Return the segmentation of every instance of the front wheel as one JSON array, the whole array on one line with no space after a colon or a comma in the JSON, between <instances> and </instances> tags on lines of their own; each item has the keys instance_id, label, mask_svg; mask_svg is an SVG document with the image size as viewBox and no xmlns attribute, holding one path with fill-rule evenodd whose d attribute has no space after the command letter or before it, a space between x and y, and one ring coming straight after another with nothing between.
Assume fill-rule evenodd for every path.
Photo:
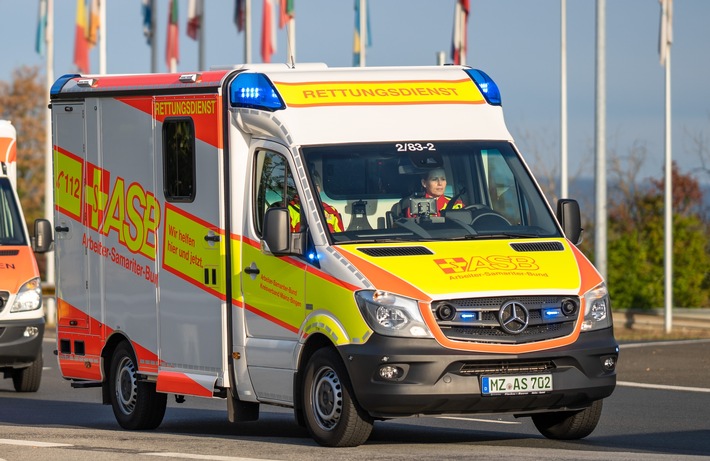
<instances>
[{"instance_id":1,"label":"front wheel","mask_svg":"<svg viewBox=\"0 0 710 461\"><path fill-rule=\"evenodd\" d=\"M536 427L542 435L550 439L565 440L581 439L592 433L596 427L600 418L602 409L602 400L597 400L589 407L583 410L575 412L563 412L545 413L533 415L532 419Z\"/></svg>"},{"instance_id":2,"label":"front wheel","mask_svg":"<svg viewBox=\"0 0 710 461\"><path fill-rule=\"evenodd\" d=\"M349 381L346 369L336 351L328 347L317 351L310 359L307 366L302 387L305 422L308 430L312 437L321 445L331 447L353 447L364 443L368 438L372 430L372 418L363 411L355 402L352 387Z\"/></svg>"},{"instance_id":3,"label":"front wheel","mask_svg":"<svg viewBox=\"0 0 710 461\"><path fill-rule=\"evenodd\" d=\"M17 392L35 392L39 389L41 381L43 364L42 352L41 349L34 362L29 367L13 370L12 377L14 388Z\"/></svg>"},{"instance_id":4,"label":"front wheel","mask_svg":"<svg viewBox=\"0 0 710 461\"><path fill-rule=\"evenodd\" d=\"M119 425L125 429L133 430L154 429L160 425L165 413L167 402L167 394L156 392L156 384L138 380L137 363L133 353L127 342L122 342L116 349L112 357L110 368L109 389L112 408Z\"/></svg>"}]
</instances>

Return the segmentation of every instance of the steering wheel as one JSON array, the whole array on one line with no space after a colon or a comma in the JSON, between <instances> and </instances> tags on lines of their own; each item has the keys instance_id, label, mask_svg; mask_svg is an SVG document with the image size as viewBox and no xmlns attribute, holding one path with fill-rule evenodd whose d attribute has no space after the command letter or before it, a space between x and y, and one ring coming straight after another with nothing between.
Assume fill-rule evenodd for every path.
<instances>
[{"instance_id":1,"label":"steering wheel","mask_svg":"<svg viewBox=\"0 0 710 461\"><path fill-rule=\"evenodd\" d=\"M511 226L510 221L501 214L482 204L474 204L465 207L464 209L471 211L472 218L471 225L477 230L493 230Z\"/></svg>"}]
</instances>

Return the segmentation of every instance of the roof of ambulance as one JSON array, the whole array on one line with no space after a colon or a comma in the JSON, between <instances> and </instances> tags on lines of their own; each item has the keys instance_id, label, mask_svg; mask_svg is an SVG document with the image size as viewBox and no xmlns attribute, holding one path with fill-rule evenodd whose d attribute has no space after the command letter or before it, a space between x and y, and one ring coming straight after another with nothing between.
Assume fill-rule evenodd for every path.
<instances>
[{"instance_id":1,"label":"roof of ambulance","mask_svg":"<svg viewBox=\"0 0 710 461\"><path fill-rule=\"evenodd\" d=\"M119 93L125 96L131 93L145 94L162 93L186 94L191 91L205 93L216 91L225 81L238 73L263 73L275 86L285 103L285 109L271 111L251 109L240 109L247 126L261 126L254 133L268 135L270 125L278 126L284 140L290 145L302 145L350 142L374 142L428 140L512 140L505 125L501 106L487 104L473 81L462 66L374 67L342 68L329 68L323 64L298 64L293 68L283 64L253 64L198 73L78 76L67 75L57 80L51 92L52 99L70 99ZM427 100L412 98L372 98L362 102L327 97L346 88L354 92L375 87L391 91L404 85L410 88L419 85L434 87L446 87L454 84L479 96L476 101L463 101L450 98ZM325 95L318 102L310 104L295 104L292 88L306 88L313 94Z\"/></svg>"}]
</instances>

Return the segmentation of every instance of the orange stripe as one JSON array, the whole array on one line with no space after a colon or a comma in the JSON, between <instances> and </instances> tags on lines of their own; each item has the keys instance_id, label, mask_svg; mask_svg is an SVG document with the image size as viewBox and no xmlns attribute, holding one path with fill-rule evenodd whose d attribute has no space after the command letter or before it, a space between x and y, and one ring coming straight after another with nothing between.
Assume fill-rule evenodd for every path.
<instances>
[{"instance_id":1,"label":"orange stripe","mask_svg":"<svg viewBox=\"0 0 710 461\"><path fill-rule=\"evenodd\" d=\"M580 277L580 290L579 292L580 296L604 281L601 275L581 251L574 245L569 244L575 257L579 271Z\"/></svg>"},{"instance_id":2,"label":"orange stripe","mask_svg":"<svg viewBox=\"0 0 710 461\"><path fill-rule=\"evenodd\" d=\"M398 277L376 265L340 247L334 247L335 251L339 252L345 259L350 261L377 289L386 290L415 299L430 301L431 298L412 284Z\"/></svg>"}]
</instances>

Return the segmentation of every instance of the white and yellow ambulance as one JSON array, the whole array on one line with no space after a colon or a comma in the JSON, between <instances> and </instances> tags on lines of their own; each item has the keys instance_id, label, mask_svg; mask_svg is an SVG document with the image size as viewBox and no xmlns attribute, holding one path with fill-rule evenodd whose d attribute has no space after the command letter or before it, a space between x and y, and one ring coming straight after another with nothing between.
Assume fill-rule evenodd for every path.
<instances>
[{"instance_id":1,"label":"white and yellow ambulance","mask_svg":"<svg viewBox=\"0 0 710 461\"><path fill-rule=\"evenodd\" d=\"M17 161L16 130L10 121L0 119L0 376L12 379L14 390L21 392L36 392L40 386L43 366L42 353L42 340L45 326L40 275L33 250L43 252L49 249L51 233L51 226L47 220L39 220L34 224L43 228L44 240L40 241L29 237L16 189Z\"/></svg>"},{"instance_id":2,"label":"white and yellow ambulance","mask_svg":"<svg viewBox=\"0 0 710 461\"><path fill-rule=\"evenodd\" d=\"M129 429L157 428L164 416L167 394L226 399L230 421L257 419L260 404L288 406L320 445L353 447L366 441L376 420L415 415L501 413L529 416L545 437L578 439L594 431L604 400L615 389L618 349L613 334L608 294L602 277L576 247L581 233L578 203L562 199L554 215L505 127L498 86L484 72L466 67L331 68L318 64L244 66L195 73L135 75L64 75L52 87L58 323L57 354L62 374L76 387L100 386L120 425ZM433 172L444 196L435 196L425 188Z\"/></svg>"}]
</instances>

